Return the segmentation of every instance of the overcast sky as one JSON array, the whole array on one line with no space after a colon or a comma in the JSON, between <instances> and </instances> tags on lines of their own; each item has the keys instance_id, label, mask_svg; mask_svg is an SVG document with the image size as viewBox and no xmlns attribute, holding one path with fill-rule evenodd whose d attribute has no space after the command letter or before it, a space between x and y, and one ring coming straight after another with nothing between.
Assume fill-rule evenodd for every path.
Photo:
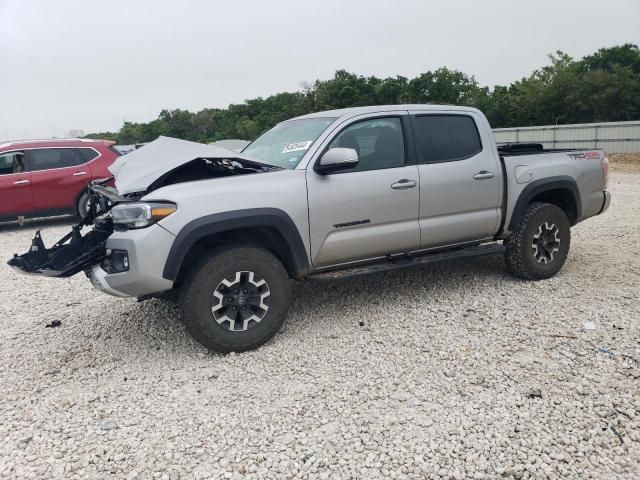
<instances>
[{"instance_id":1,"label":"overcast sky","mask_svg":"<svg viewBox=\"0 0 640 480\"><path fill-rule=\"evenodd\" d=\"M547 54L560 49L578 58L599 48L629 42L640 43L640 0L466 0L444 1L412 0L271 0L267 1L125 0L0 0L0 139L60 136L72 128L87 132L119 129L124 120L139 122L155 119L162 108L181 108L196 111L206 107L221 107L255 97L299 89L301 82L330 78L337 68L364 75L412 77L422 72L444 66L473 74L482 85L509 84L545 64Z\"/></svg>"}]
</instances>

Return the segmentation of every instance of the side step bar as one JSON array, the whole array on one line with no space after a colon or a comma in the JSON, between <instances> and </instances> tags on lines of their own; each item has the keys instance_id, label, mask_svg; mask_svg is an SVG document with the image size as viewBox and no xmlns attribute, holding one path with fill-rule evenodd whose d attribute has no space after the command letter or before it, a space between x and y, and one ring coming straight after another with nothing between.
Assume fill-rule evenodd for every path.
<instances>
[{"instance_id":1,"label":"side step bar","mask_svg":"<svg viewBox=\"0 0 640 480\"><path fill-rule=\"evenodd\" d=\"M413 256L406 255L390 257L386 260L374 263L314 274L308 278L325 281L389 271L398 269L418 266L431 263L454 260L491 255L502 255L505 251L505 247L501 244L494 243L453 249L423 254L419 256Z\"/></svg>"}]
</instances>

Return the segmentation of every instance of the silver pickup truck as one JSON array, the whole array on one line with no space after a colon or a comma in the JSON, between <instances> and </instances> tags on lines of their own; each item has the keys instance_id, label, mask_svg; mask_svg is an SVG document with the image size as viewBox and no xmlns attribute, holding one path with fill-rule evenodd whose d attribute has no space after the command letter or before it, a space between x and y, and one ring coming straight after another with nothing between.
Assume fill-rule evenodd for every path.
<instances>
[{"instance_id":1,"label":"silver pickup truck","mask_svg":"<svg viewBox=\"0 0 640 480\"><path fill-rule=\"evenodd\" d=\"M272 337L284 321L292 296L292 279L331 279L472 256L503 254L508 272L531 281L547 278L560 271L570 249L570 227L607 209L611 200L607 189L608 161L601 150L544 150L540 144L515 144L496 146L487 118L475 108L426 105L394 105L352 108L311 114L281 122L238 153L215 147L163 137L117 160L110 169L114 177L92 185L88 215L72 232L47 249L38 231L29 251L10 260L9 264L26 273L63 277L84 271L97 289L113 295L143 297L176 295L184 322L191 334L206 347L224 352L256 348Z\"/></svg>"}]
</instances>

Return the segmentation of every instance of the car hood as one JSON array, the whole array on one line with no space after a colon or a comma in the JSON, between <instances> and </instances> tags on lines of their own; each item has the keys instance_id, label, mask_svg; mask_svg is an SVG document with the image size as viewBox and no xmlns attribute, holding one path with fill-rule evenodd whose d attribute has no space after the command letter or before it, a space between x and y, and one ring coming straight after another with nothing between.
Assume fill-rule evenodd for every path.
<instances>
[{"instance_id":1,"label":"car hood","mask_svg":"<svg viewBox=\"0 0 640 480\"><path fill-rule=\"evenodd\" d=\"M182 166L197 159L225 159L238 161L245 167L266 169L279 168L268 164L252 159L241 154L218 146L204 144L162 136L157 139L132 152L118 158L108 169L114 176L116 189L120 195L146 191L152 184L162 177Z\"/></svg>"}]
</instances>

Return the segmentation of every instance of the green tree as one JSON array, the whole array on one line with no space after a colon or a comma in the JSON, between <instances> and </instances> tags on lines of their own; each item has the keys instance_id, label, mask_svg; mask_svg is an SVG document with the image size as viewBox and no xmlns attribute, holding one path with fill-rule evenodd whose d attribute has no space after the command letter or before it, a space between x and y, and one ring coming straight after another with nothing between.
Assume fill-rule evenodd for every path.
<instances>
[{"instance_id":1,"label":"green tree","mask_svg":"<svg viewBox=\"0 0 640 480\"><path fill-rule=\"evenodd\" d=\"M498 85L491 89L479 85L473 76L444 67L423 73L411 79L400 76L383 78L361 76L339 69L331 79L304 83L302 91L278 93L265 98L256 98L221 109L204 109L196 113L178 109L161 111L158 118L147 123L125 122L118 132L106 132L90 134L86 137L111 139L123 144L148 142L162 135L202 142L208 142L228 138L253 139L263 131L288 118L323 110L368 105L410 103L435 103L472 106L480 109L485 113L493 127L522 126L556 123L575 123L601 121L635 120L640 118L640 51L637 45L627 44L599 50L577 61L561 51L549 56L549 64L533 71L529 76L505 86Z\"/></svg>"},{"instance_id":2,"label":"green tree","mask_svg":"<svg viewBox=\"0 0 640 480\"><path fill-rule=\"evenodd\" d=\"M585 57L579 62L581 71L590 71L599 70L610 71L617 65L623 67L628 67L634 74L640 74L640 50L637 45L628 43L621 46L616 46L609 48L602 48L593 54Z\"/></svg>"},{"instance_id":3,"label":"green tree","mask_svg":"<svg viewBox=\"0 0 640 480\"><path fill-rule=\"evenodd\" d=\"M480 88L475 78L458 71L449 69L444 66L433 72L429 71L420 75L409 82L404 94L401 99L410 103L436 103L456 105L466 104L470 104L478 95Z\"/></svg>"}]
</instances>

